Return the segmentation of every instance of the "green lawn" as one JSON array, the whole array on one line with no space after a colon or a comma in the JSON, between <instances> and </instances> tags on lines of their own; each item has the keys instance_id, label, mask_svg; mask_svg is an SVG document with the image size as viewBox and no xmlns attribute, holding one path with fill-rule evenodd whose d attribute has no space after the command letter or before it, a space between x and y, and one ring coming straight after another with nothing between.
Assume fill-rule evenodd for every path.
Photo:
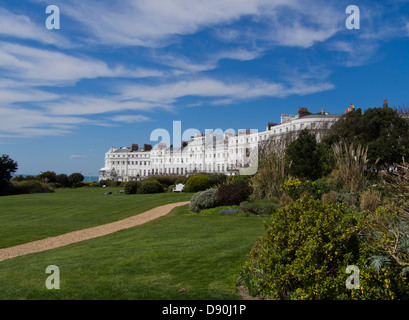
<instances>
[{"instance_id":1,"label":"green lawn","mask_svg":"<svg viewBox=\"0 0 409 320\"><path fill-rule=\"evenodd\" d=\"M55 193L47 194L34 194L0 197L0 248L3 248L49 237L118 220L144 212L154 207L174 202L189 201L193 194L187 193L167 193L147 195L134 195L118 194L118 188L80 188L78 189L58 189ZM114 193L111 195L104 195L109 191Z\"/></svg>"},{"instance_id":2,"label":"green lawn","mask_svg":"<svg viewBox=\"0 0 409 320\"><path fill-rule=\"evenodd\" d=\"M170 214L140 226L118 232L107 236L86 241L46 252L38 253L0 262L0 299L135 299L146 300L169 299L211 300L228 299L239 299L236 288L236 283L240 268L259 235L264 234L263 219L256 216L202 216L190 212L187 205L175 209ZM77 197L73 196L75 191L66 192L41 196L39 201L35 196L23 196L21 201L14 201L22 204L27 218L27 223L21 218L19 229L30 229L31 221L43 221L44 225L56 227L60 218L71 228L75 225L71 220L86 214L93 216L85 223L97 224L103 220L114 220L112 214L107 213L109 201L97 192L88 190L83 193L88 194L89 208L68 210L57 201L53 202L52 197L57 196L69 206L70 201L64 199L65 193L71 200L83 197L80 190ZM118 210L118 216L122 217L133 215L138 206L133 207L130 203L139 201L139 205L150 199L155 202L150 206L155 206L173 200L184 201L188 195L163 194L151 196L117 195L113 195L110 201L115 202L110 208ZM56 265L60 268L61 286L60 290L48 290L44 284L48 276L45 272L48 265ZM42 206L43 211L53 211L41 214L41 220L35 213L37 204ZM16 242L12 238L21 238L19 234L9 232L9 242ZM32 215L28 211L29 203L34 201ZM103 212L104 218L97 218L98 210ZM177 293L180 288L186 288L185 293ZM13 227L12 218L8 217L8 223ZM0 199L2 204L11 200ZM38 236L37 232L32 231L32 236ZM67 217L62 217L62 212L66 213ZM105 202L105 206L98 203ZM17 208L14 213L19 214Z\"/></svg>"}]
</instances>

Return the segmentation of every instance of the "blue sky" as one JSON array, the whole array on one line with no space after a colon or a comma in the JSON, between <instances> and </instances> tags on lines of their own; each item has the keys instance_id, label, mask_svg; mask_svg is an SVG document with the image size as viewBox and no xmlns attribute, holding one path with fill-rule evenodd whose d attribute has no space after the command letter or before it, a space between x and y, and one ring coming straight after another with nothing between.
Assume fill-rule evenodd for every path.
<instances>
[{"instance_id":1,"label":"blue sky","mask_svg":"<svg viewBox=\"0 0 409 320\"><path fill-rule=\"evenodd\" d=\"M124 0L120 1L88 0L28 0L12 1L0 0L0 154L7 154L19 163L19 174L36 174L48 170L64 173L81 172L85 175L97 175L99 168L104 167L104 154L109 148L156 142L150 140L150 133L159 127L172 131L173 121L182 121L182 131L193 127L203 132L207 129L265 129L267 122L278 122L282 113L296 113L299 107L306 107L313 112L319 112L323 108L330 113L342 113L352 103L361 108L378 107L387 98L390 106L408 106L409 7L409 0L380 1L218 0ZM46 29L46 7L56 4L60 10L60 30ZM350 4L360 8L360 29L348 29L345 24L349 15L345 11Z\"/></svg>"}]
</instances>

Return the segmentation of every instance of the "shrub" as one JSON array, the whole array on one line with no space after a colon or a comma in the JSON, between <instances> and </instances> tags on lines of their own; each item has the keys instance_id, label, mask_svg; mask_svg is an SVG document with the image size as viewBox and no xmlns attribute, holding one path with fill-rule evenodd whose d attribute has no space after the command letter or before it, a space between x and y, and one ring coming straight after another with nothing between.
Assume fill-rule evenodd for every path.
<instances>
[{"instance_id":1,"label":"shrub","mask_svg":"<svg viewBox=\"0 0 409 320\"><path fill-rule=\"evenodd\" d=\"M322 195L322 201L325 202L336 203L337 201L337 193L335 191L331 191L331 192L326 193Z\"/></svg>"},{"instance_id":2,"label":"shrub","mask_svg":"<svg viewBox=\"0 0 409 320\"><path fill-rule=\"evenodd\" d=\"M374 190L366 190L361 194L360 199L360 204L361 210L365 211L374 212L381 203L381 197L379 192Z\"/></svg>"},{"instance_id":3,"label":"shrub","mask_svg":"<svg viewBox=\"0 0 409 320\"><path fill-rule=\"evenodd\" d=\"M253 197L259 200L274 196L280 196L280 186L284 181L287 175L285 164L284 153L282 152L278 152L273 140L271 139L265 144L260 145L259 159L258 164L258 171L251 179L251 184L254 189L253 193Z\"/></svg>"},{"instance_id":4,"label":"shrub","mask_svg":"<svg viewBox=\"0 0 409 320\"><path fill-rule=\"evenodd\" d=\"M240 208L242 211L251 213L256 214L272 214L276 211L279 206L278 202L273 202L266 200L256 200L254 201L245 201L240 203Z\"/></svg>"},{"instance_id":5,"label":"shrub","mask_svg":"<svg viewBox=\"0 0 409 320\"><path fill-rule=\"evenodd\" d=\"M84 176L80 173L72 173L72 174L68 176L68 182L70 186L74 187L78 187L79 184L84 181Z\"/></svg>"},{"instance_id":6,"label":"shrub","mask_svg":"<svg viewBox=\"0 0 409 320\"><path fill-rule=\"evenodd\" d=\"M284 191L294 200L295 200L301 197L308 196L312 196L316 199L321 199L321 196L327 189L326 185L322 181L321 179L316 181L312 181L308 180L302 181L297 178L295 179L289 179L284 182L280 187L280 191Z\"/></svg>"},{"instance_id":7,"label":"shrub","mask_svg":"<svg viewBox=\"0 0 409 320\"><path fill-rule=\"evenodd\" d=\"M207 215L223 215L236 214L242 212L242 211L239 206L219 206L217 207L200 210L200 214Z\"/></svg>"},{"instance_id":8,"label":"shrub","mask_svg":"<svg viewBox=\"0 0 409 320\"><path fill-rule=\"evenodd\" d=\"M13 187L13 183L8 181L0 181L0 195L2 196L14 194L12 193Z\"/></svg>"},{"instance_id":9,"label":"shrub","mask_svg":"<svg viewBox=\"0 0 409 320\"><path fill-rule=\"evenodd\" d=\"M356 263L359 252L359 245L357 234L357 229L352 220L348 219L345 213L346 207L341 204L324 203L311 197L300 199L293 203L279 209L266 227L267 231L266 235L260 238L250 253L249 259L241 271L241 277L251 294L259 293L263 297L274 299L346 299L349 293L345 285L345 270L346 266Z\"/></svg>"},{"instance_id":10,"label":"shrub","mask_svg":"<svg viewBox=\"0 0 409 320\"><path fill-rule=\"evenodd\" d=\"M136 194L138 189L138 187L140 183L137 181L130 181L126 183L125 188L124 190L125 194Z\"/></svg>"},{"instance_id":11,"label":"shrub","mask_svg":"<svg viewBox=\"0 0 409 320\"><path fill-rule=\"evenodd\" d=\"M154 180L143 180L139 185L137 189L137 193L140 194L147 194L160 193L164 192L164 188L163 187L158 181Z\"/></svg>"},{"instance_id":12,"label":"shrub","mask_svg":"<svg viewBox=\"0 0 409 320\"><path fill-rule=\"evenodd\" d=\"M360 221L360 227L363 246L362 250L361 258L359 262L360 271L360 285L362 290L361 294L367 299L400 299L407 300L409 297L409 284L407 277L409 270L409 258L408 254L409 250L409 216L401 212L400 207L390 208L380 206L373 212L366 215Z\"/></svg>"},{"instance_id":13,"label":"shrub","mask_svg":"<svg viewBox=\"0 0 409 320\"><path fill-rule=\"evenodd\" d=\"M246 175L233 175L235 176L230 176L227 178L227 182L231 184L242 184L249 185L250 183L250 176Z\"/></svg>"},{"instance_id":14,"label":"shrub","mask_svg":"<svg viewBox=\"0 0 409 320\"><path fill-rule=\"evenodd\" d=\"M251 195L253 190L252 187L248 186L244 184L223 184L218 189L218 206L238 205L242 202L248 200L249 196Z\"/></svg>"},{"instance_id":15,"label":"shrub","mask_svg":"<svg viewBox=\"0 0 409 320\"><path fill-rule=\"evenodd\" d=\"M196 192L203 191L207 189L211 186L211 181L209 177L205 175L197 175L189 177L189 178L186 183L184 191L189 192Z\"/></svg>"},{"instance_id":16,"label":"shrub","mask_svg":"<svg viewBox=\"0 0 409 320\"><path fill-rule=\"evenodd\" d=\"M62 188L64 187L63 184L62 184L58 182L51 182L47 184L49 185L49 186L55 189Z\"/></svg>"},{"instance_id":17,"label":"shrub","mask_svg":"<svg viewBox=\"0 0 409 320\"><path fill-rule=\"evenodd\" d=\"M343 203L349 207L353 207L357 205L358 201L358 197L356 193L352 192L339 192L337 195L337 202Z\"/></svg>"},{"instance_id":18,"label":"shrub","mask_svg":"<svg viewBox=\"0 0 409 320\"><path fill-rule=\"evenodd\" d=\"M334 180L338 185L340 189L349 192L357 192L365 187L367 180L365 174L368 162L369 161L367 156L368 148L364 148L361 144L355 148L353 144L348 145L339 143L334 145L334 154L337 161L337 167L331 174Z\"/></svg>"},{"instance_id":19,"label":"shrub","mask_svg":"<svg viewBox=\"0 0 409 320\"><path fill-rule=\"evenodd\" d=\"M283 193L280 198L280 202L281 206L285 206L293 202L294 201L292 197L285 193Z\"/></svg>"},{"instance_id":20,"label":"shrub","mask_svg":"<svg viewBox=\"0 0 409 320\"><path fill-rule=\"evenodd\" d=\"M63 187L67 187L69 186L69 182L68 177L66 174L59 174L58 176L57 174L55 178L56 182L57 182L63 185Z\"/></svg>"},{"instance_id":21,"label":"shrub","mask_svg":"<svg viewBox=\"0 0 409 320\"><path fill-rule=\"evenodd\" d=\"M54 189L47 184L39 181L33 181L35 180L31 181L13 182L12 185L11 194L23 194L42 193L50 193L54 192Z\"/></svg>"},{"instance_id":22,"label":"shrub","mask_svg":"<svg viewBox=\"0 0 409 320\"><path fill-rule=\"evenodd\" d=\"M193 196L189 205L189 209L194 212L197 213L204 209L213 208L217 206L218 196L218 190L216 189L209 189L207 190L198 192Z\"/></svg>"}]
</instances>

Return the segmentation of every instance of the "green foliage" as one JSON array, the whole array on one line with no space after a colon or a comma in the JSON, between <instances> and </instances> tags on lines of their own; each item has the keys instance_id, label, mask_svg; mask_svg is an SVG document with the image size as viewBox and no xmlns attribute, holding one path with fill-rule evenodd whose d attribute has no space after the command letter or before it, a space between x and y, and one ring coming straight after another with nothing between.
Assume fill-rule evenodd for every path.
<instances>
[{"instance_id":1,"label":"green foliage","mask_svg":"<svg viewBox=\"0 0 409 320\"><path fill-rule=\"evenodd\" d=\"M233 175L235 176L231 176L227 177L227 181L226 182L230 184L240 184L249 185L250 183L250 179L251 177L247 175Z\"/></svg>"},{"instance_id":2,"label":"green foliage","mask_svg":"<svg viewBox=\"0 0 409 320\"><path fill-rule=\"evenodd\" d=\"M345 267L356 262L359 249L357 238L357 229L352 222L346 218L346 207L340 204L324 203L311 197L305 197L297 201L279 209L266 227L268 233L259 239L257 243L250 253L249 261L243 266L241 277L251 293L274 299L343 299L348 297L348 292L345 286Z\"/></svg>"},{"instance_id":3,"label":"green foliage","mask_svg":"<svg viewBox=\"0 0 409 320\"><path fill-rule=\"evenodd\" d=\"M337 202L343 203L344 204L348 207L354 207L358 206L359 202L359 198L357 193L353 192L338 192L337 195Z\"/></svg>"},{"instance_id":4,"label":"green foliage","mask_svg":"<svg viewBox=\"0 0 409 320\"><path fill-rule=\"evenodd\" d=\"M331 174L337 187L337 189L349 192L357 192L364 189L367 183L366 173L368 160L367 155L368 149L359 144L356 148L353 144L348 145L339 143L334 145L334 154L337 159L336 169Z\"/></svg>"},{"instance_id":5,"label":"green foliage","mask_svg":"<svg viewBox=\"0 0 409 320\"><path fill-rule=\"evenodd\" d=\"M280 191L287 193L291 198L295 200L299 198L304 194L307 194L314 197L315 199L319 199L322 197L323 191L320 187L324 188L324 194L326 190L325 185L320 181L312 181L308 180L302 181L297 178L293 179L289 179L284 182L280 187Z\"/></svg>"},{"instance_id":6,"label":"green foliage","mask_svg":"<svg viewBox=\"0 0 409 320\"><path fill-rule=\"evenodd\" d=\"M16 162L7 155L3 154L0 158L0 181L10 181L11 178L13 173L17 171L18 167L18 163Z\"/></svg>"},{"instance_id":7,"label":"green foliage","mask_svg":"<svg viewBox=\"0 0 409 320\"><path fill-rule=\"evenodd\" d=\"M36 181L32 181L12 182L12 187L11 194L16 194L14 195L22 194L43 193L49 193L54 192L54 189L47 184L39 181Z\"/></svg>"},{"instance_id":8,"label":"green foliage","mask_svg":"<svg viewBox=\"0 0 409 320\"><path fill-rule=\"evenodd\" d=\"M200 214L205 215L221 215L236 214L242 212L241 208L238 206L219 206L212 208L204 209L200 211Z\"/></svg>"},{"instance_id":9,"label":"green foliage","mask_svg":"<svg viewBox=\"0 0 409 320\"><path fill-rule=\"evenodd\" d=\"M286 149L285 156L289 174L300 178L316 180L322 176L322 171L320 159L321 157L315 135L311 133L306 129L300 131L297 139L290 143Z\"/></svg>"},{"instance_id":10,"label":"green foliage","mask_svg":"<svg viewBox=\"0 0 409 320\"><path fill-rule=\"evenodd\" d=\"M216 189L206 189L208 190L198 192L193 196L189 205L189 209L194 212L197 213L204 209L213 208L217 206L218 202L218 190Z\"/></svg>"},{"instance_id":11,"label":"green foliage","mask_svg":"<svg viewBox=\"0 0 409 320\"><path fill-rule=\"evenodd\" d=\"M185 176L178 176L172 175L168 176L162 175L153 175L155 176L151 176L147 179L151 179L156 180L163 185L164 188L168 188L170 185L174 185L178 183L185 183L187 179ZM176 182L179 181L181 182Z\"/></svg>"},{"instance_id":12,"label":"green foliage","mask_svg":"<svg viewBox=\"0 0 409 320\"><path fill-rule=\"evenodd\" d=\"M139 181L130 181L126 183L124 190L125 194L136 194L140 183Z\"/></svg>"},{"instance_id":13,"label":"green foliage","mask_svg":"<svg viewBox=\"0 0 409 320\"><path fill-rule=\"evenodd\" d=\"M68 182L70 186L75 187L79 186L79 185L82 181L83 183L84 177L81 173L72 173L72 174L68 176Z\"/></svg>"},{"instance_id":14,"label":"green foliage","mask_svg":"<svg viewBox=\"0 0 409 320\"><path fill-rule=\"evenodd\" d=\"M163 187L158 181L154 180L143 180L139 185L137 189L137 193L140 194L147 194L160 193L164 192L164 188Z\"/></svg>"},{"instance_id":15,"label":"green foliage","mask_svg":"<svg viewBox=\"0 0 409 320\"><path fill-rule=\"evenodd\" d=\"M56 182L57 182L63 185L63 187L69 187L69 183L68 176L65 174L59 174L55 176L55 178Z\"/></svg>"},{"instance_id":16,"label":"green foliage","mask_svg":"<svg viewBox=\"0 0 409 320\"><path fill-rule=\"evenodd\" d=\"M51 182L57 182L56 177L56 173L53 171L45 171L47 172L43 172L36 176L36 180L46 183Z\"/></svg>"},{"instance_id":17,"label":"green foliage","mask_svg":"<svg viewBox=\"0 0 409 320\"><path fill-rule=\"evenodd\" d=\"M338 142L357 145L360 144L368 147L368 151L369 167L384 168L399 162L404 155L406 159L409 155L409 124L407 120L399 115L399 113L391 108L387 107L385 108L369 108L363 114L361 109L354 110L346 114L337 121L330 129L329 133L323 140L327 145L331 146Z\"/></svg>"},{"instance_id":18,"label":"green foliage","mask_svg":"<svg viewBox=\"0 0 409 320\"><path fill-rule=\"evenodd\" d=\"M247 200L252 193L253 189L249 186L245 184L225 184L221 185L218 189L218 206L238 205L242 202Z\"/></svg>"},{"instance_id":19,"label":"green foliage","mask_svg":"<svg viewBox=\"0 0 409 320\"><path fill-rule=\"evenodd\" d=\"M206 175L196 175L189 177L189 178L186 183L184 191L188 192L196 192L203 191L211 187L211 182L210 178Z\"/></svg>"},{"instance_id":20,"label":"green foliage","mask_svg":"<svg viewBox=\"0 0 409 320\"><path fill-rule=\"evenodd\" d=\"M279 207L279 202L273 202L266 200L256 200L252 201L244 201L240 203L240 208L242 211L251 213L259 215L270 215L276 212L276 211Z\"/></svg>"},{"instance_id":21,"label":"green foliage","mask_svg":"<svg viewBox=\"0 0 409 320\"><path fill-rule=\"evenodd\" d=\"M284 154L272 146L267 146L260 152L259 156L258 171L251 179L250 183L253 188L253 198L259 200L271 197L279 197L281 193L280 190L280 186L285 180L288 174L285 165Z\"/></svg>"}]
</instances>

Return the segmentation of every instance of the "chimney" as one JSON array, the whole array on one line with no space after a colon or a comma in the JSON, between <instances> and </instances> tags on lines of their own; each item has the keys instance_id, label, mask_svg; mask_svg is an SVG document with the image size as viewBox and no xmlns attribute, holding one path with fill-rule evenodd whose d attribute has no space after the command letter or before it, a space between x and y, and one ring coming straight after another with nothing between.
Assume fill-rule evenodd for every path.
<instances>
[{"instance_id":1,"label":"chimney","mask_svg":"<svg viewBox=\"0 0 409 320\"><path fill-rule=\"evenodd\" d=\"M138 148L138 144L132 144L131 151L138 151L139 147Z\"/></svg>"},{"instance_id":2,"label":"chimney","mask_svg":"<svg viewBox=\"0 0 409 320\"><path fill-rule=\"evenodd\" d=\"M354 110L355 109L354 104L351 103L349 109L348 107L345 111L345 113L347 113Z\"/></svg>"},{"instance_id":3,"label":"chimney","mask_svg":"<svg viewBox=\"0 0 409 320\"><path fill-rule=\"evenodd\" d=\"M144 144L144 151L146 152L147 151L151 151L152 149L152 145L148 144Z\"/></svg>"},{"instance_id":4,"label":"chimney","mask_svg":"<svg viewBox=\"0 0 409 320\"><path fill-rule=\"evenodd\" d=\"M298 108L298 116L301 117L307 115L311 114L310 113L307 108L300 108L302 107Z\"/></svg>"},{"instance_id":5,"label":"chimney","mask_svg":"<svg viewBox=\"0 0 409 320\"><path fill-rule=\"evenodd\" d=\"M383 108L388 108L388 103L386 99L385 99L383 104Z\"/></svg>"}]
</instances>

